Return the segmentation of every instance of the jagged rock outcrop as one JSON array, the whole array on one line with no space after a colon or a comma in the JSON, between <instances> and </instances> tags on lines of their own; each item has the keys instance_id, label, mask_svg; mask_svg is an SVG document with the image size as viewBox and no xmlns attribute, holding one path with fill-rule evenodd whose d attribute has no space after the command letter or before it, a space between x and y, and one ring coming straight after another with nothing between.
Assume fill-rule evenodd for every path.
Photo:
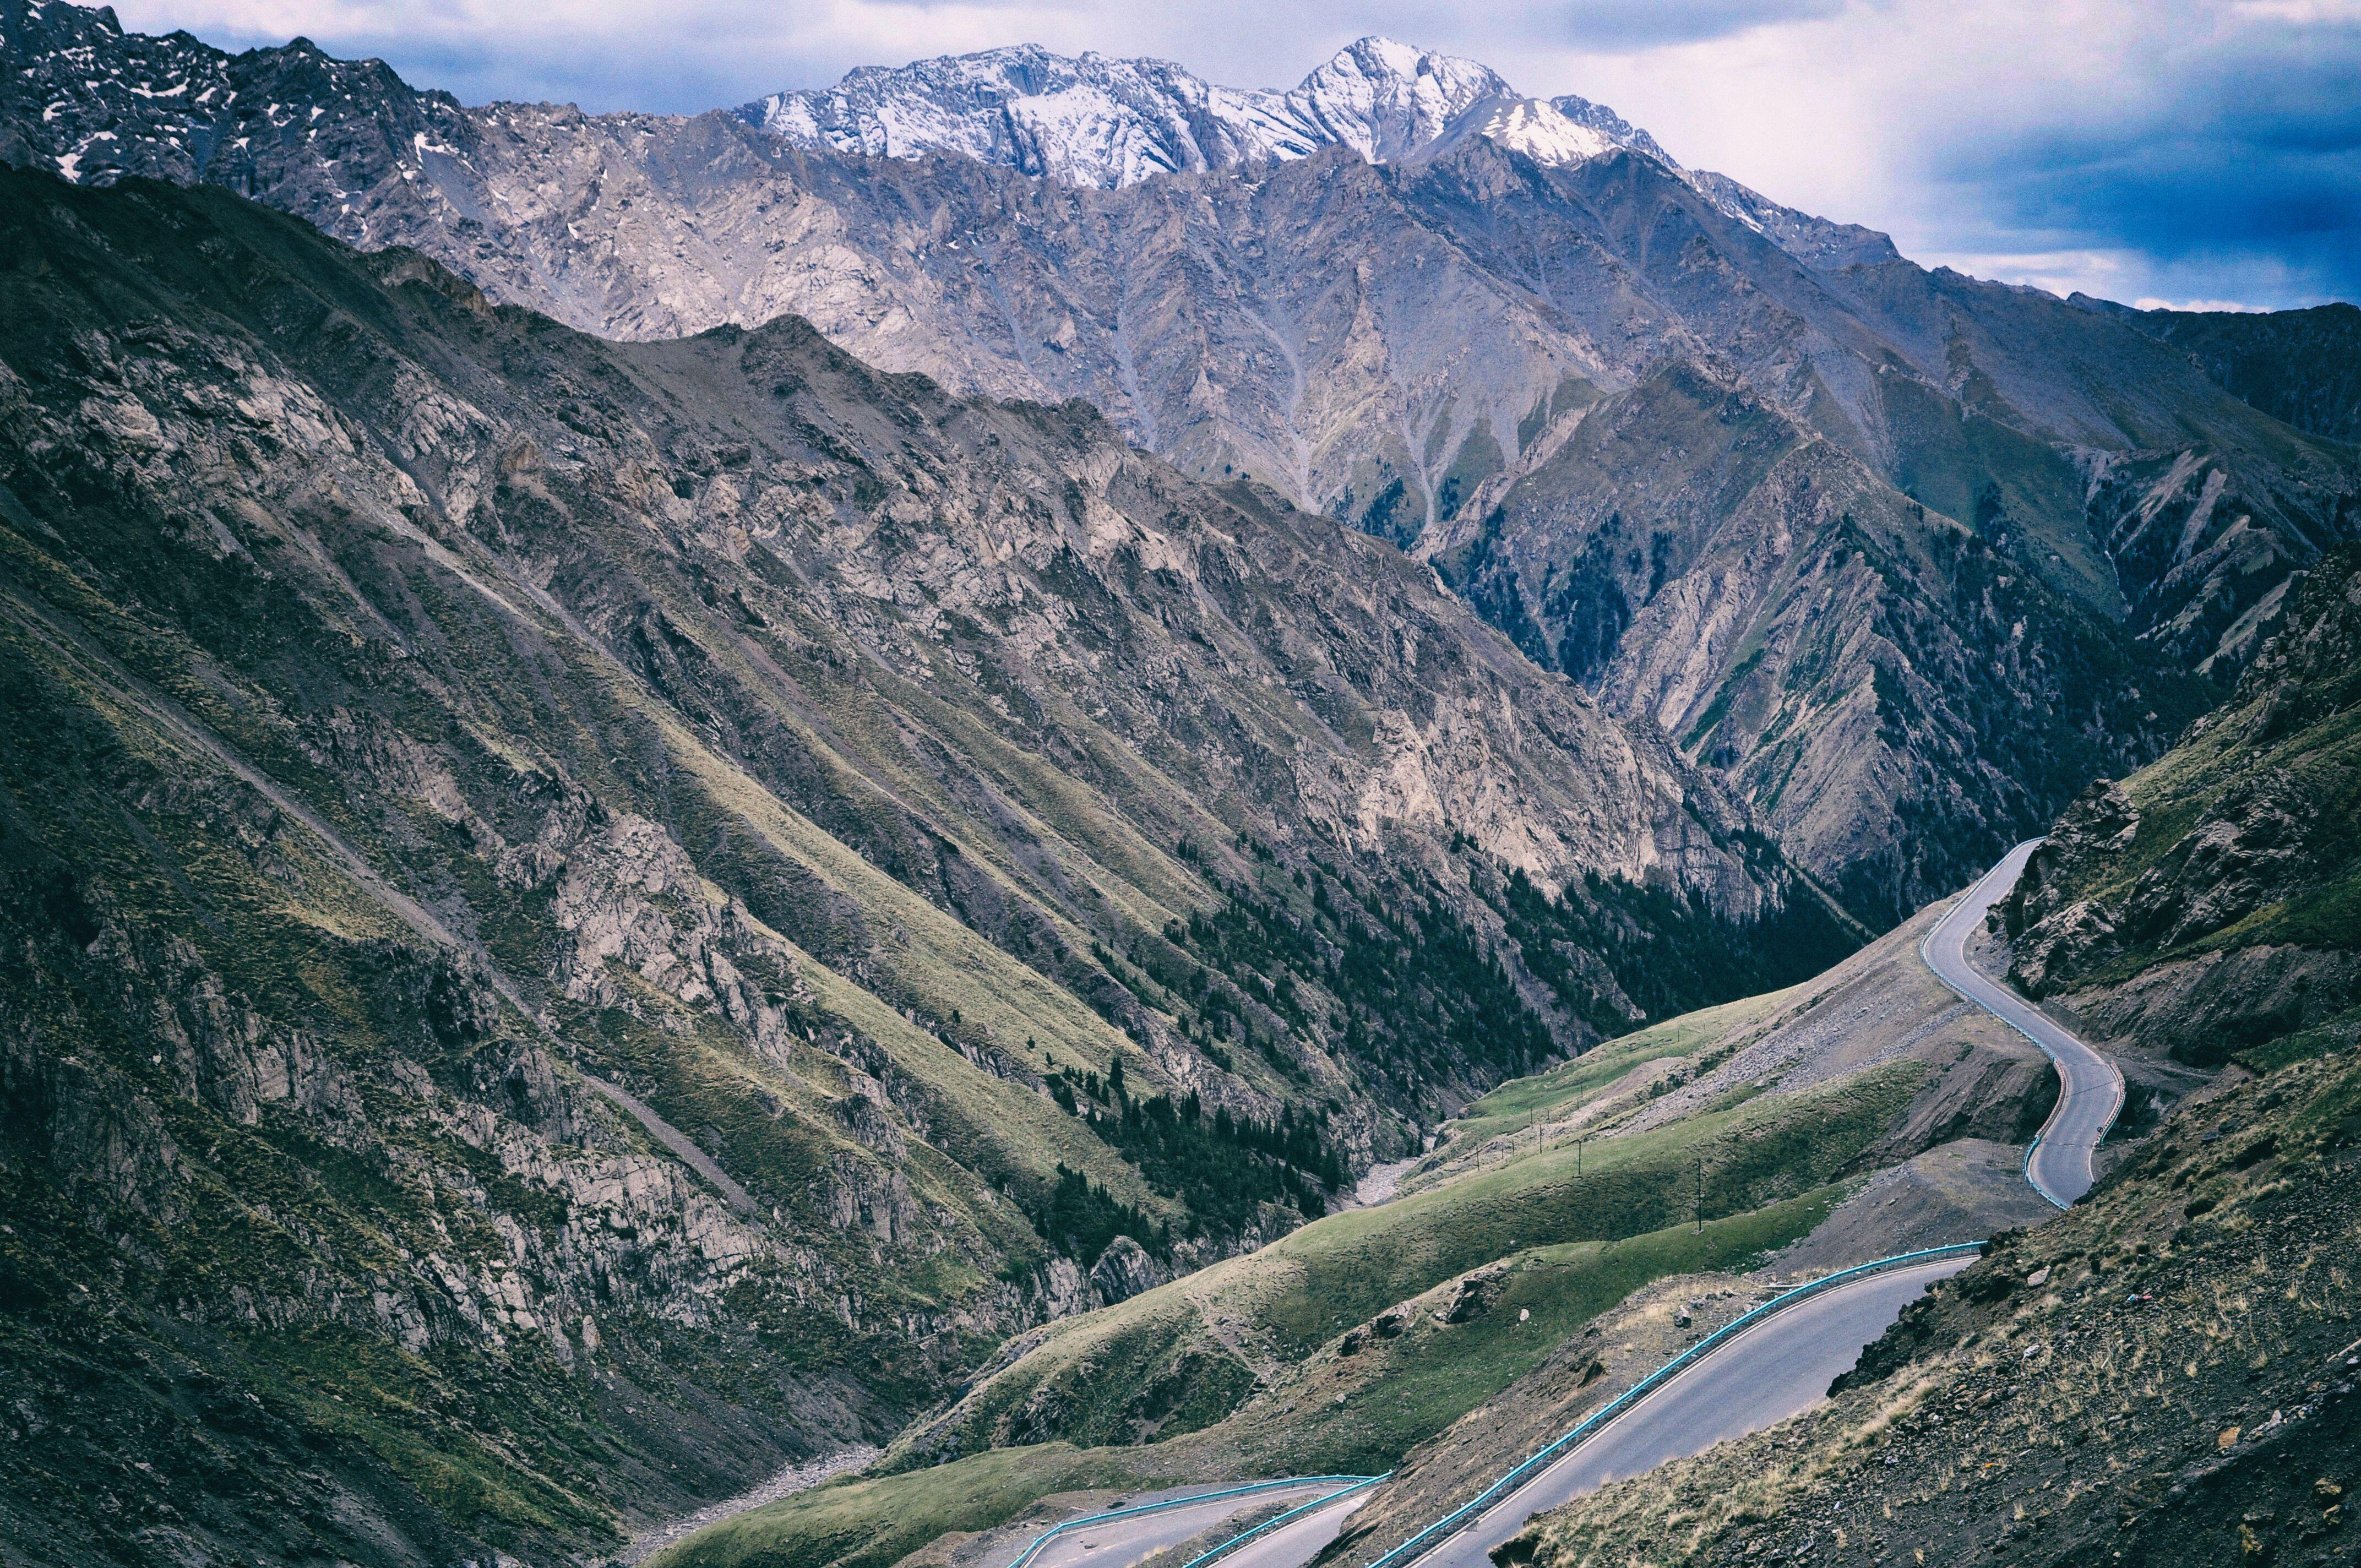
<instances>
[{"instance_id":1,"label":"jagged rock outcrop","mask_svg":"<svg viewBox=\"0 0 2361 1568\"><path fill-rule=\"evenodd\" d=\"M1113 1304L1132 1298L1168 1281L1170 1273L1137 1242L1128 1236L1118 1236L1091 1267L1088 1277L1102 1304Z\"/></svg>"}]
</instances>

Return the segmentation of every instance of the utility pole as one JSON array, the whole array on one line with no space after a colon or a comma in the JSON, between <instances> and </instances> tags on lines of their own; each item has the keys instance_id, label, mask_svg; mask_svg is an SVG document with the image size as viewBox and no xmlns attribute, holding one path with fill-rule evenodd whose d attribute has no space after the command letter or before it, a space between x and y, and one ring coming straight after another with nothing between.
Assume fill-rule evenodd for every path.
<instances>
[{"instance_id":1,"label":"utility pole","mask_svg":"<svg viewBox=\"0 0 2361 1568\"><path fill-rule=\"evenodd\" d=\"M1697 1162L1697 1177L1695 1223L1695 1234L1701 1234L1702 1231L1702 1161L1700 1157Z\"/></svg>"}]
</instances>

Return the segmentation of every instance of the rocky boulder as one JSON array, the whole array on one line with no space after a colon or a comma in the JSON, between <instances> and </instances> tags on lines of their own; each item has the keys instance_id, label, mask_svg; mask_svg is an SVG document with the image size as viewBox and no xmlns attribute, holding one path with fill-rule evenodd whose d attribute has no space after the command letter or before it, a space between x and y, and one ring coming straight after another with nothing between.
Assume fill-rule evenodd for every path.
<instances>
[{"instance_id":1,"label":"rocky boulder","mask_svg":"<svg viewBox=\"0 0 2361 1568\"><path fill-rule=\"evenodd\" d=\"M1107 1305L1123 1301L1169 1281L1170 1273L1137 1242L1127 1235L1117 1235L1093 1266L1087 1275L1092 1287Z\"/></svg>"}]
</instances>

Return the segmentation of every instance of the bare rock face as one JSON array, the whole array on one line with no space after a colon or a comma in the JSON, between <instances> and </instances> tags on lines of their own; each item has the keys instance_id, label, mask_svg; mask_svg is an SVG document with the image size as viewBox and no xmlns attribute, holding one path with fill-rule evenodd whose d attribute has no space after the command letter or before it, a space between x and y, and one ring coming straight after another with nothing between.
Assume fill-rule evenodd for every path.
<instances>
[{"instance_id":1,"label":"bare rock face","mask_svg":"<svg viewBox=\"0 0 2361 1568\"><path fill-rule=\"evenodd\" d=\"M2050 915L2025 933L2014 948L2010 971L2013 981L2033 995L2046 995L2062 976L2092 970L2122 951L2124 942L2109 911L2093 900L2081 899Z\"/></svg>"},{"instance_id":2,"label":"bare rock face","mask_svg":"<svg viewBox=\"0 0 2361 1568\"><path fill-rule=\"evenodd\" d=\"M1830 879L1864 916L1888 922L1966 880L2091 775L2142 762L2204 699L2193 684L2148 666L2136 641L1977 536L1893 490L1859 459L1787 414L1741 378L1683 363L1591 405L1567 436L1470 521L1464 512L1433 558L1447 578L1534 657L1597 687L1609 707L1657 724L1760 805L1793 853ZM2060 723L2068 713L2096 715L2092 723Z\"/></svg>"},{"instance_id":3,"label":"bare rock face","mask_svg":"<svg viewBox=\"0 0 2361 1568\"><path fill-rule=\"evenodd\" d=\"M1109 1304L1126 1300L1168 1281L1170 1273L1132 1237L1118 1235L1088 1271L1089 1283L1103 1303Z\"/></svg>"},{"instance_id":4,"label":"bare rock face","mask_svg":"<svg viewBox=\"0 0 2361 1568\"><path fill-rule=\"evenodd\" d=\"M2029 929L2061 913L2070 883L2068 869L2085 865L2094 858L2128 850L2137 837L2140 823L2139 811L2123 784L2102 777L2090 784L2058 819L2041 845L2033 853L2015 887L1994 908L1993 916L2012 940L2021 940ZM2086 911L2067 923L2077 926L2089 925L2095 912Z\"/></svg>"},{"instance_id":5,"label":"bare rock face","mask_svg":"<svg viewBox=\"0 0 2361 1568\"><path fill-rule=\"evenodd\" d=\"M2077 1013L2112 1037L2162 1044L2193 1065L2213 1067L2264 1041L2321 1027L2350 1031L2361 1002L2361 957L2349 950L2284 943L2199 952L2153 964L2126 979L2065 991Z\"/></svg>"}]
</instances>

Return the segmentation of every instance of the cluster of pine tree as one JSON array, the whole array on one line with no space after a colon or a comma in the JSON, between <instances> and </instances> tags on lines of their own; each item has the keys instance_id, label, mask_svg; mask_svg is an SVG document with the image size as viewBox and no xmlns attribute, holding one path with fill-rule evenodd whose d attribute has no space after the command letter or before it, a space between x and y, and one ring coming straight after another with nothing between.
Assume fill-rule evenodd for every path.
<instances>
[{"instance_id":1,"label":"cluster of pine tree","mask_svg":"<svg viewBox=\"0 0 2361 1568\"><path fill-rule=\"evenodd\" d=\"M1096 1072L1058 1071L1049 1080L1052 1097L1137 1168L1155 1190L1182 1200L1190 1212L1186 1234L1235 1236L1251 1227L1265 1202L1290 1206L1309 1219L1326 1213L1328 1194L1347 1179L1343 1162L1325 1141L1317 1113L1283 1105L1275 1123L1234 1114L1224 1106L1206 1114L1200 1095L1133 1097L1118 1057L1104 1082Z\"/></svg>"},{"instance_id":2,"label":"cluster of pine tree","mask_svg":"<svg viewBox=\"0 0 2361 1568\"><path fill-rule=\"evenodd\" d=\"M1151 1254L1169 1261L1172 1252L1170 1225L1152 1220L1139 1209L1117 1200L1101 1185L1060 1162L1054 1184L1035 1201L1019 1202L1037 1231L1057 1249L1087 1268L1093 1265L1118 1235L1129 1235Z\"/></svg>"},{"instance_id":3,"label":"cluster of pine tree","mask_svg":"<svg viewBox=\"0 0 2361 1568\"><path fill-rule=\"evenodd\" d=\"M1529 970L1553 989L1566 1006L1609 1036L1633 1025L1599 1005L1595 989L1576 974L1569 949L1595 954L1647 1021L1779 988L1826 970L1859 945L1818 901L1801 896L1763 921L1733 922L1717 915L1697 896L1674 889L1587 875L1552 899L1518 869L1512 869L1491 898Z\"/></svg>"},{"instance_id":4,"label":"cluster of pine tree","mask_svg":"<svg viewBox=\"0 0 2361 1568\"><path fill-rule=\"evenodd\" d=\"M1407 872L1408 891L1389 900L1357 885L1315 855L1310 870L1292 873L1312 908L1308 920L1279 898L1233 884L1222 907L1167 928L1167 938L1287 1023L1290 1032L1323 1048L1340 1049L1408 1093L1450 1076L1493 1081L1541 1066L1554 1052L1550 1031L1520 994L1499 956L1413 869ZM1273 1050L1225 990L1199 981L1197 1002L1206 1032L1220 1038L1235 1030L1269 1057ZM1334 1015L1306 997L1301 983L1316 982L1339 1006Z\"/></svg>"},{"instance_id":5,"label":"cluster of pine tree","mask_svg":"<svg viewBox=\"0 0 2361 1568\"><path fill-rule=\"evenodd\" d=\"M1178 851L1219 887L1224 901L1116 954L1094 944L1093 956L1148 1006L1171 1011L1208 1058L1228 1069L1234 1045L1259 1053L1279 1075L1308 1087L1312 1053L1341 1055L1407 1103L1452 1080L1480 1088L1543 1067L1560 1049L1547 1009L1519 989L1510 960L1553 992L1560 1009L1603 1036L1690 1009L1778 987L1825 969L1856 946L1849 931L1817 901L1799 897L1765 921L1732 922L1682 891L1587 876L1553 898L1519 870L1477 856L1474 840L1454 834L1453 855L1465 855L1469 889L1500 916L1500 938L1466 922L1426 869L1403 863L1375 882L1356 877L1314 853L1290 870L1269 846L1242 833L1238 847L1262 864L1251 881L1220 878L1198 848L1183 840ZM1133 1097L1117 1061L1104 1082L1095 1072L1060 1070L1049 1079L1050 1094L1139 1169L1154 1190L1186 1204L1188 1234L1239 1235L1267 1202L1319 1216L1347 1178L1316 1110L1284 1109L1271 1124L1204 1109L1198 1095ZM1094 1257L1115 1233L1166 1250L1144 1216L1125 1220L1115 1199L1084 1184L1059 1190L1062 1229L1042 1228L1060 1247Z\"/></svg>"}]
</instances>

